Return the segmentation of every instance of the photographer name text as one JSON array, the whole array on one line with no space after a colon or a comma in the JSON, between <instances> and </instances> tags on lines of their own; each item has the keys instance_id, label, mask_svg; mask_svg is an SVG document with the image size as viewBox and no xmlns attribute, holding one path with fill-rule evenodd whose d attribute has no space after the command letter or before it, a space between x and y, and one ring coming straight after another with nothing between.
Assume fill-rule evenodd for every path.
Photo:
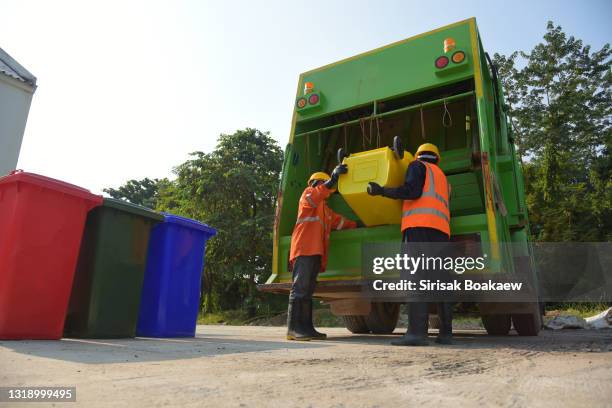
<instances>
[{"instance_id":1,"label":"photographer name text","mask_svg":"<svg viewBox=\"0 0 612 408\"><path fill-rule=\"evenodd\" d=\"M461 280L442 281L438 280L421 279L417 281L407 280L402 280L394 282L390 282L381 280L376 280L372 282L372 286L375 291L520 291L523 284L522 282L496 282L491 280L485 281L475 281L467 279Z\"/></svg>"}]
</instances>

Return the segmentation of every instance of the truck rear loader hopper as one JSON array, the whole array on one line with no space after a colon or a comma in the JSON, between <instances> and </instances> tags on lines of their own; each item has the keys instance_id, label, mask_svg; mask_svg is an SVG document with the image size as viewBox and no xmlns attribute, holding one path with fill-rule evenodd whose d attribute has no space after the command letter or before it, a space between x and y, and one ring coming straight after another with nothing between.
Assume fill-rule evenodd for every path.
<instances>
[{"instance_id":1,"label":"truck rear loader hopper","mask_svg":"<svg viewBox=\"0 0 612 408\"><path fill-rule=\"evenodd\" d=\"M311 173L315 171L331 171L336 164L336 152L341 148L350 155L392 145L394 137L398 135L405 149L413 153L420 144L428 142L438 145L442 158L440 165L452 187L450 203L452 241L478 242L483 252L490 254L491 273L527 268L535 271L531 247L522 173L514 144L501 86L496 69L483 50L475 19L471 18L301 74L299 80L289 142L286 148L274 227L273 273L265 284L257 285L260 291L288 294L291 286L291 274L287 268L292 231L295 223L299 198ZM391 333L397 324L400 303L373 303L362 298L361 249L364 242L398 242L402 240L399 224L390 224L331 232L328 269L319 275L315 296L330 304L332 313L342 317L352 333ZM479 308L483 323L489 334L506 335L513 324L519 335L537 335L542 325L541 310L537 302L523 303L479 303ZM353 220L360 219L340 194L333 194L327 202L333 210Z\"/></svg>"}]
</instances>

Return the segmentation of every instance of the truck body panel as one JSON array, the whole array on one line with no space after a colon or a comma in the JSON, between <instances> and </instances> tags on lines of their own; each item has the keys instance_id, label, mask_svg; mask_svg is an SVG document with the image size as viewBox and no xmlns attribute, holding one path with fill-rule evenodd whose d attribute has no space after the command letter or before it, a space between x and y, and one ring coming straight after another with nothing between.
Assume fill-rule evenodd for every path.
<instances>
[{"instance_id":1,"label":"truck body panel","mask_svg":"<svg viewBox=\"0 0 612 408\"><path fill-rule=\"evenodd\" d=\"M399 136L406 150L413 154L421 143L436 143L442 154L440 165L452 187L451 201L451 239L479 242L483 253L489 254L488 273L514 271L516 259L528 259L527 265L533 268L522 174L507 117L499 78L483 49L475 19L471 18L334 63L304 73L299 78L289 142L286 148L275 219L273 272L266 285L260 285L260 290L287 294L291 277L288 267L291 234L296 220L298 201L310 174L316 171L331 171L336 164L336 151L341 147L348 153L357 153L392 145L393 136ZM361 278L361 247L364 242L400 242L401 238L399 223L331 232L328 267L317 280L329 283L316 295L329 300L338 298L333 289L337 282L342 289L342 298L360 295L354 290ZM352 220L358 219L341 195L333 193L328 202L333 210ZM437 66L440 57L448 58L446 67ZM453 40L455 49L444 49L448 40ZM462 59L454 60L457 52L463 53Z\"/></svg>"}]
</instances>

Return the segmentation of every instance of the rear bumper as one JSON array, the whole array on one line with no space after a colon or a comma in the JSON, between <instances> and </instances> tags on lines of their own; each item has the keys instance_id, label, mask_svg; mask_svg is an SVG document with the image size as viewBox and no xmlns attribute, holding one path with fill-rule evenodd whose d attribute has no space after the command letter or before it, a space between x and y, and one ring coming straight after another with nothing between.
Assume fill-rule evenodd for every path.
<instances>
[{"instance_id":1,"label":"rear bumper","mask_svg":"<svg viewBox=\"0 0 612 408\"><path fill-rule=\"evenodd\" d=\"M366 282L360 279L358 280L327 280L318 282L313 297L333 299L342 299L359 297L362 291L362 287ZM288 295L291 289L291 285L290 281L285 283L275 283L261 284L257 285L258 291L263 292Z\"/></svg>"},{"instance_id":2,"label":"rear bumper","mask_svg":"<svg viewBox=\"0 0 612 408\"><path fill-rule=\"evenodd\" d=\"M332 312L337 315L349 314L350 315L356 315L361 314L356 312L346 313L342 313L334 312L333 305L339 305L345 302L364 302L362 291L362 287L367 282L363 280L329 280L318 282L315 292L313 296L329 303L332 305ZM516 314L530 314L539 313L539 304L536 302L477 302L480 310L480 314L485 315ZM284 283L274 283L257 285L257 289L262 292L272 293L284 295L288 295L291 288L291 282ZM355 303L348 303L352 306L355 307ZM364 299L368 304L371 300Z\"/></svg>"}]
</instances>

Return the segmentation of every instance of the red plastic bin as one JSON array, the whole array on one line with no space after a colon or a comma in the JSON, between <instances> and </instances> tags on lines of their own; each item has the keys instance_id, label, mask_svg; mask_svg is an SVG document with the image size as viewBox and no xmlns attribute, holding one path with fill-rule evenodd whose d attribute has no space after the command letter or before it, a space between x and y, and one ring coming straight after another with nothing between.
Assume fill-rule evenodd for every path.
<instances>
[{"instance_id":1,"label":"red plastic bin","mask_svg":"<svg viewBox=\"0 0 612 408\"><path fill-rule=\"evenodd\" d=\"M0 339L57 339L61 338L86 216L89 210L102 204L103 199L80 187L36 174L18 171L0 178Z\"/></svg>"}]
</instances>

